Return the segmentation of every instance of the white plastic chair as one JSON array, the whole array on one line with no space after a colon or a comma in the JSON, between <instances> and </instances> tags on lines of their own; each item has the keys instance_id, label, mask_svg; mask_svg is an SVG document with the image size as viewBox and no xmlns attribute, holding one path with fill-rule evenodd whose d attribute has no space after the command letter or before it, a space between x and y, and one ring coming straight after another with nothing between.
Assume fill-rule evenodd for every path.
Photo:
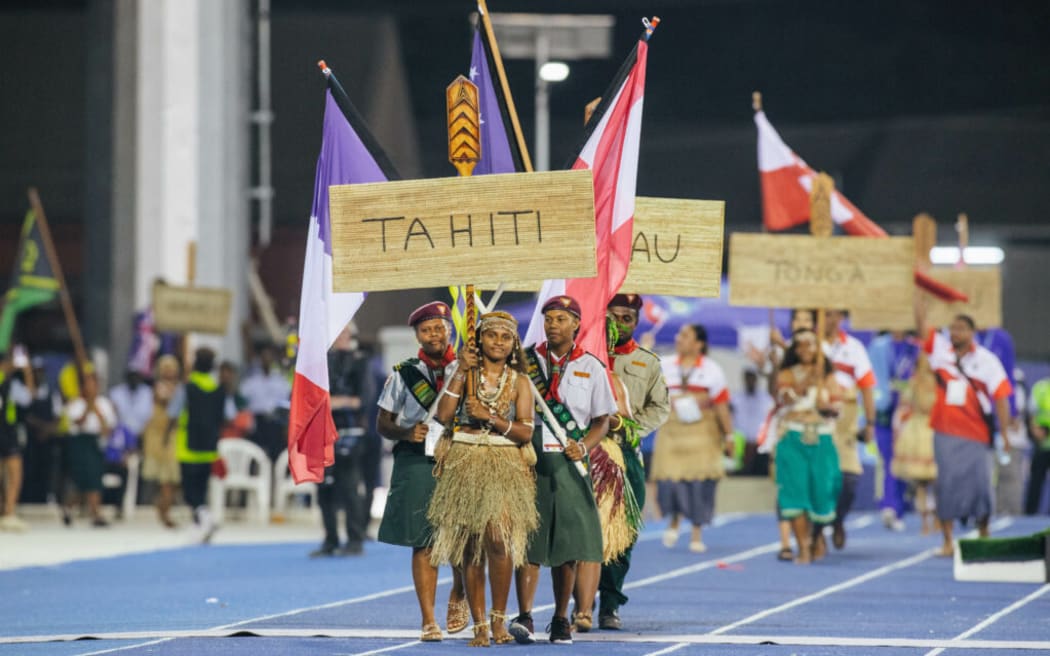
<instances>
[{"instance_id":1,"label":"white plastic chair","mask_svg":"<svg viewBox=\"0 0 1050 656\"><path fill-rule=\"evenodd\" d=\"M288 466L288 451L284 450L277 457L274 464L274 513L285 515L289 507L289 499L296 496L308 496L311 512L316 514L320 512L317 503L317 484L310 482L295 484Z\"/></svg>"},{"instance_id":2,"label":"white plastic chair","mask_svg":"<svg viewBox=\"0 0 1050 656\"><path fill-rule=\"evenodd\" d=\"M258 520L265 523L269 521L273 472L270 460L260 447L243 438L226 438L220 440L218 446L220 457L225 461L226 476L223 480L212 475L209 486L211 510L216 523L222 523L226 504L226 492L232 490L241 490L249 493L256 507ZM256 473L252 473L253 465Z\"/></svg>"}]
</instances>

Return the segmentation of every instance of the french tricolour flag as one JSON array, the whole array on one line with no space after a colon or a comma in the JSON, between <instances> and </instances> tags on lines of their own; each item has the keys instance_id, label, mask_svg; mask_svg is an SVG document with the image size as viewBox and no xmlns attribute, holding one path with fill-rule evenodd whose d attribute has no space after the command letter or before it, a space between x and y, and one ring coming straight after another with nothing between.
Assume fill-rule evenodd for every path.
<instances>
[{"instance_id":1,"label":"french tricolour flag","mask_svg":"<svg viewBox=\"0 0 1050 656\"><path fill-rule=\"evenodd\" d=\"M545 280L525 340L526 345L544 341L542 306L550 297L567 294L579 301L583 314L577 344L601 359L607 361L605 325L606 305L625 280L630 259L647 55L647 41L642 38L625 62L588 123L584 143L571 168L592 170L594 183L597 277L587 279Z\"/></svg>"},{"instance_id":2,"label":"french tricolour flag","mask_svg":"<svg viewBox=\"0 0 1050 656\"><path fill-rule=\"evenodd\" d=\"M313 201L305 258L299 317L299 347L292 392L288 439L289 467L296 482L322 482L325 465L333 463L336 432L331 411L327 354L330 347L364 301L364 293L333 293L331 236L328 189L330 185L377 182L399 178L330 70L322 62L321 67L328 80L321 151L317 162Z\"/></svg>"},{"instance_id":3,"label":"french tricolour flag","mask_svg":"<svg viewBox=\"0 0 1050 656\"><path fill-rule=\"evenodd\" d=\"M788 147L762 111L757 111L754 118L758 133L758 163L760 172L763 206L763 223L769 231L785 230L808 222L810 217L810 192L816 173L806 162ZM887 232L865 215L836 189L831 200L832 220L849 235L868 237L887 237ZM918 286L946 301L966 301L966 295L934 279L922 271L916 270L915 281Z\"/></svg>"}]
</instances>

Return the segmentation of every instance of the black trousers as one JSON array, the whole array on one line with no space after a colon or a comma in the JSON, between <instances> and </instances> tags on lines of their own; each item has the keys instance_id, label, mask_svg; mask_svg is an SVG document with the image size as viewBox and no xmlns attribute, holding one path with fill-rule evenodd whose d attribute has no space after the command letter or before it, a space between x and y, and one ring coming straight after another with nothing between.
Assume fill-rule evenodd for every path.
<instances>
[{"instance_id":1,"label":"black trousers","mask_svg":"<svg viewBox=\"0 0 1050 656\"><path fill-rule=\"evenodd\" d=\"M1026 494L1024 510L1026 515L1033 515L1038 513L1045 481L1050 465L1050 449L1037 448L1032 452L1030 467L1030 474Z\"/></svg>"},{"instance_id":2,"label":"black trousers","mask_svg":"<svg viewBox=\"0 0 1050 656\"><path fill-rule=\"evenodd\" d=\"M181 483L184 500L190 508L194 510L196 517L196 509L206 505L208 485L212 469L212 463L180 463Z\"/></svg>"},{"instance_id":3,"label":"black trousers","mask_svg":"<svg viewBox=\"0 0 1050 656\"><path fill-rule=\"evenodd\" d=\"M318 487L318 504L321 511L324 533L324 547L335 548L340 544L337 515L340 508L344 509L347 544L351 546L361 546L364 542L369 521L372 495L370 463L371 440L362 435L347 453L341 454L337 448L334 464L325 470L324 480Z\"/></svg>"}]
</instances>

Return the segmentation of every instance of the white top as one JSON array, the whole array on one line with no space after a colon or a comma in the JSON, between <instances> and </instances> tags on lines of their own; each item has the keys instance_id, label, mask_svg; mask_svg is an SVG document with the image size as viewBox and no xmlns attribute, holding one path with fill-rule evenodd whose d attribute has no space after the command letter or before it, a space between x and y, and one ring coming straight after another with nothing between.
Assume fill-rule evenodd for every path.
<instances>
[{"instance_id":1,"label":"white top","mask_svg":"<svg viewBox=\"0 0 1050 656\"><path fill-rule=\"evenodd\" d=\"M288 407L290 401L291 387L286 377L274 367L268 375L259 370L245 378L240 385L240 392L248 400L248 408L252 414L266 415L274 412L277 408Z\"/></svg>"},{"instance_id":2,"label":"white top","mask_svg":"<svg viewBox=\"0 0 1050 656\"><path fill-rule=\"evenodd\" d=\"M81 397L68 402L63 412L68 419L71 433L77 434L81 433L97 435L102 435L102 423L95 412L89 413L82 423L76 423L84 414L87 404ZM104 419L108 428L112 430L117 424L117 415L113 405L106 397L100 396L95 399L95 406Z\"/></svg>"},{"instance_id":3,"label":"white top","mask_svg":"<svg viewBox=\"0 0 1050 656\"><path fill-rule=\"evenodd\" d=\"M153 410L153 392L150 386L143 384L138 385L133 392L126 383L122 383L110 389L109 398L115 408L120 422L136 435L141 435L152 416Z\"/></svg>"},{"instance_id":4,"label":"white top","mask_svg":"<svg viewBox=\"0 0 1050 656\"><path fill-rule=\"evenodd\" d=\"M722 367L710 357L701 354L693 363L684 362L678 357L660 359L664 377L671 395L676 396L680 395L687 391L692 392L706 392L712 404L727 403L730 399L730 395L727 385L727 381Z\"/></svg>"},{"instance_id":5,"label":"white top","mask_svg":"<svg viewBox=\"0 0 1050 656\"><path fill-rule=\"evenodd\" d=\"M583 355L566 363L558 388L558 394L562 402L570 412L580 428L585 432L595 417L617 414L617 406L606 369L598 359L589 353ZM544 451L551 449L560 450L560 446L548 427L543 423ZM539 364L545 375L549 377L546 357L538 357Z\"/></svg>"},{"instance_id":6,"label":"white top","mask_svg":"<svg viewBox=\"0 0 1050 656\"><path fill-rule=\"evenodd\" d=\"M835 372L836 381L844 390L849 391L874 387L876 382L869 355L862 342L851 335L841 331L835 340L823 342L824 354L831 362Z\"/></svg>"},{"instance_id":7,"label":"white top","mask_svg":"<svg viewBox=\"0 0 1050 656\"><path fill-rule=\"evenodd\" d=\"M425 419L429 409L421 406L411 394L399 373L395 371L389 375L377 402L379 407L396 415L396 424L401 428L408 428L420 423ZM431 384L437 386L427 364L420 360L415 366ZM444 380L446 384L456 371L458 367L458 361L454 360L445 367L444 374Z\"/></svg>"}]
</instances>

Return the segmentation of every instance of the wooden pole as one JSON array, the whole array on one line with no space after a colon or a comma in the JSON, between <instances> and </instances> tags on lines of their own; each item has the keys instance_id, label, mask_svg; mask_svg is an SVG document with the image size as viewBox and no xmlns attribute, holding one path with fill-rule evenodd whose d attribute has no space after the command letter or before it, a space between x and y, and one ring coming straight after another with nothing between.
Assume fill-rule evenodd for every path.
<instances>
[{"instance_id":1,"label":"wooden pole","mask_svg":"<svg viewBox=\"0 0 1050 656\"><path fill-rule=\"evenodd\" d=\"M448 121L449 159L461 177L470 177L481 155L480 130L480 112L478 88L469 80L460 74L446 89L446 98ZM467 284L466 289L465 307L466 345L472 351L476 350L476 322L475 289L473 284ZM472 398L476 397L478 369L474 369L467 373L466 388L467 397Z\"/></svg>"},{"instance_id":2,"label":"wooden pole","mask_svg":"<svg viewBox=\"0 0 1050 656\"><path fill-rule=\"evenodd\" d=\"M810 232L814 237L823 238L829 238L833 231L833 220L831 214L831 200L834 189L834 180L827 174L822 172L814 179L810 197ZM817 370L820 382L817 390L823 390L825 359L823 345L826 322L825 307L817 308L817 325L816 329L817 337Z\"/></svg>"},{"instance_id":3,"label":"wooden pole","mask_svg":"<svg viewBox=\"0 0 1050 656\"><path fill-rule=\"evenodd\" d=\"M533 172L533 167L520 124L497 42L485 0L478 0L478 6L480 17L483 23L485 34L496 69L496 73L507 105L507 109L521 157L525 172Z\"/></svg>"},{"instance_id":4,"label":"wooden pole","mask_svg":"<svg viewBox=\"0 0 1050 656\"><path fill-rule=\"evenodd\" d=\"M752 94L752 110L756 113L763 111L762 96L762 92L755 90ZM775 321L774 310L771 306L768 310L768 314L767 318L771 335L776 326ZM768 233L764 218L762 224L762 233ZM771 353L773 352L771 348Z\"/></svg>"},{"instance_id":5,"label":"wooden pole","mask_svg":"<svg viewBox=\"0 0 1050 656\"><path fill-rule=\"evenodd\" d=\"M958 269L966 269L965 255L965 251L968 246L969 238L969 233L968 216L964 213L959 213L955 227L958 237L959 258L956 267Z\"/></svg>"},{"instance_id":6,"label":"wooden pole","mask_svg":"<svg viewBox=\"0 0 1050 656\"><path fill-rule=\"evenodd\" d=\"M179 337L179 350L181 354L183 362L183 376L187 381L193 364L190 351L190 335L185 333ZM187 245L187 270L186 281L187 287L193 287L195 283L196 257L196 241L190 241Z\"/></svg>"},{"instance_id":7,"label":"wooden pole","mask_svg":"<svg viewBox=\"0 0 1050 656\"><path fill-rule=\"evenodd\" d=\"M28 198L39 227L46 254L59 285L59 297L63 312L74 348L75 364L79 376L84 375L84 365L89 362L66 282L54 245L48 222L37 189L31 186L27 191Z\"/></svg>"}]
</instances>

